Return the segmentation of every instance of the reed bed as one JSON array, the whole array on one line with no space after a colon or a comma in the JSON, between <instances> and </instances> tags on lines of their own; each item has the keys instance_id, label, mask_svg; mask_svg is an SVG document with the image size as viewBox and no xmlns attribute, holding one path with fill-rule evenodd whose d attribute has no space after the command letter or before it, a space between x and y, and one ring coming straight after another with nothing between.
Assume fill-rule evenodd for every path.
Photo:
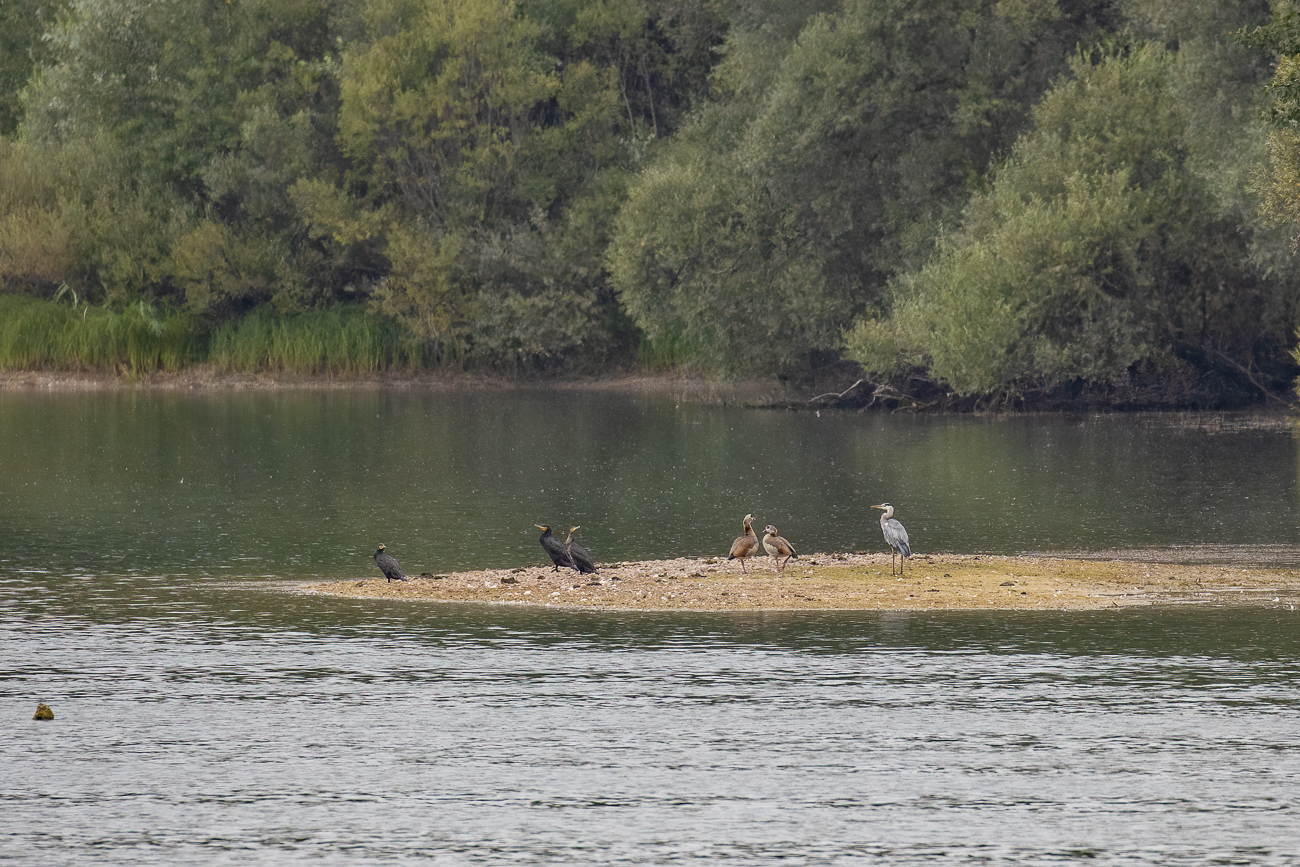
<instances>
[{"instance_id":1,"label":"reed bed","mask_svg":"<svg viewBox=\"0 0 1300 867\"><path fill-rule=\"evenodd\" d=\"M224 324L212 334L207 361L216 368L244 372L272 370L307 373L366 373L394 369L423 367L423 360L419 347L405 338L397 325L366 313L363 309L354 307L312 311L280 317L256 311L235 322Z\"/></svg>"},{"instance_id":2,"label":"reed bed","mask_svg":"<svg viewBox=\"0 0 1300 867\"><path fill-rule=\"evenodd\" d=\"M670 333L652 337L643 337L637 349L637 360L645 368L655 370L683 369L698 366L700 358L708 357L704 347L697 342L676 333Z\"/></svg>"},{"instance_id":3,"label":"reed bed","mask_svg":"<svg viewBox=\"0 0 1300 867\"><path fill-rule=\"evenodd\" d=\"M121 310L39 299L22 295L0 295L0 368L23 370L47 368L73 369L102 368L125 370L137 374L155 370L176 371L195 361L200 342L193 317L186 312L157 307L141 300Z\"/></svg>"},{"instance_id":4,"label":"reed bed","mask_svg":"<svg viewBox=\"0 0 1300 867\"><path fill-rule=\"evenodd\" d=\"M339 308L282 316L256 311L207 333L191 313L138 301L119 311L61 299L52 301L25 295L0 295L0 369L19 370L58 369L108 369L140 374L158 370L175 371L199 362L233 372L365 373L423 367L420 345L409 340L395 323L370 315L361 307Z\"/></svg>"}]
</instances>

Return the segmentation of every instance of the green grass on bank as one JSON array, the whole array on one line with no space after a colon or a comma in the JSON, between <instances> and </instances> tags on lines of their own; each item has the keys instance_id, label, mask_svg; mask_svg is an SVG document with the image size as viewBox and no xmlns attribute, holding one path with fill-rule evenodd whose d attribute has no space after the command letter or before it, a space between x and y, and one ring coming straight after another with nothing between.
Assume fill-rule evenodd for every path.
<instances>
[{"instance_id":1,"label":"green grass on bank","mask_svg":"<svg viewBox=\"0 0 1300 867\"><path fill-rule=\"evenodd\" d=\"M701 360L711 357L700 344L679 334L660 335L658 338L644 337L638 346L637 361L648 370L666 370L676 368L687 368L701 365Z\"/></svg>"},{"instance_id":2,"label":"green grass on bank","mask_svg":"<svg viewBox=\"0 0 1300 867\"><path fill-rule=\"evenodd\" d=\"M217 329L211 337L207 361L216 368L238 371L279 370L308 373L340 372L357 373L421 367L424 361L418 347L404 339L399 326L354 307L315 311L280 317L257 311Z\"/></svg>"},{"instance_id":3,"label":"green grass on bank","mask_svg":"<svg viewBox=\"0 0 1300 867\"><path fill-rule=\"evenodd\" d=\"M153 370L177 370L193 362L200 342L193 317L186 313L158 308L142 301L118 311L81 304L42 300L23 295L2 295L0 299L0 367L11 369L55 368L60 369L102 368L125 369L137 373Z\"/></svg>"},{"instance_id":4,"label":"green grass on bank","mask_svg":"<svg viewBox=\"0 0 1300 867\"><path fill-rule=\"evenodd\" d=\"M206 333L189 312L138 302L120 310L21 295L0 295L0 368L15 370L50 369L110 369L140 374L157 370L175 371L192 364L207 363L219 369L246 372L266 370L309 373L356 373L421 367L424 363L419 347L404 338L398 326L368 314L359 307L314 311L280 317L258 311Z\"/></svg>"}]
</instances>

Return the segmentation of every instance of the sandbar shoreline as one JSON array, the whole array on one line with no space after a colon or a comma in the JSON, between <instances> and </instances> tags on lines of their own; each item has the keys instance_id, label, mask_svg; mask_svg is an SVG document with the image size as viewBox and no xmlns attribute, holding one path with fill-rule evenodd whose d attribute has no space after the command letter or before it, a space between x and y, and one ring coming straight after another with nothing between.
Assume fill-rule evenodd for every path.
<instances>
[{"instance_id":1,"label":"sandbar shoreline","mask_svg":"<svg viewBox=\"0 0 1300 867\"><path fill-rule=\"evenodd\" d=\"M1253 604L1295 601L1300 593L1300 570L1131 560L972 554L923 554L911 558L903 575L891 575L888 554L834 552L802 555L778 573L769 558L752 558L745 569L724 557L683 558L601 564L597 574L589 575L537 565L413 576L407 582L388 582L381 576L300 584L299 589L312 594L352 598L437 603L475 603L618 611L822 611L1079 610L1225 602Z\"/></svg>"}]
</instances>

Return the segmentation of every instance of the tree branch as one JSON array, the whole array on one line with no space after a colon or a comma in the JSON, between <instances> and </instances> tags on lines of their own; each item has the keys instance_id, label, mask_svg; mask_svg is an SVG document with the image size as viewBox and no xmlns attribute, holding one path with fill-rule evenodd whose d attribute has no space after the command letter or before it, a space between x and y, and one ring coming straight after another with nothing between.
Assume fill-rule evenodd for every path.
<instances>
[{"instance_id":1,"label":"tree branch","mask_svg":"<svg viewBox=\"0 0 1300 867\"><path fill-rule=\"evenodd\" d=\"M1266 398L1276 401L1289 408L1297 408L1295 402L1286 400L1276 394L1263 384L1251 370L1222 351L1216 349L1214 353L1241 373L1247 380L1264 394Z\"/></svg>"}]
</instances>

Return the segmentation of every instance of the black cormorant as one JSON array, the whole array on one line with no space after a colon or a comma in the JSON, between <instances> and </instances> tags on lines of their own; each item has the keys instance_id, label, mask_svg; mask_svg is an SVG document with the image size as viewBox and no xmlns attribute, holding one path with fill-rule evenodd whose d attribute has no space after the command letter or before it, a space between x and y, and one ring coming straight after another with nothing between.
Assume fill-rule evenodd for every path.
<instances>
[{"instance_id":1,"label":"black cormorant","mask_svg":"<svg viewBox=\"0 0 1300 867\"><path fill-rule=\"evenodd\" d=\"M581 545L573 541L573 533L581 527L571 527L566 540L565 547L577 569L582 573L597 573L597 569L589 552Z\"/></svg>"},{"instance_id":2,"label":"black cormorant","mask_svg":"<svg viewBox=\"0 0 1300 867\"><path fill-rule=\"evenodd\" d=\"M398 563L393 557L385 552L385 545L381 544L374 555L374 559L377 565L388 581L403 581L407 580Z\"/></svg>"},{"instance_id":3,"label":"black cormorant","mask_svg":"<svg viewBox=\"0 0 1300 867\"><path fill-rule=\"evenodd\" d=\"M534 525L544 531L538 540L551 559L554 565L553 571L557 571L561 567L579 570L564 544L554 537L550 527L546 525Z\"/></svg>"}]
</instances>

